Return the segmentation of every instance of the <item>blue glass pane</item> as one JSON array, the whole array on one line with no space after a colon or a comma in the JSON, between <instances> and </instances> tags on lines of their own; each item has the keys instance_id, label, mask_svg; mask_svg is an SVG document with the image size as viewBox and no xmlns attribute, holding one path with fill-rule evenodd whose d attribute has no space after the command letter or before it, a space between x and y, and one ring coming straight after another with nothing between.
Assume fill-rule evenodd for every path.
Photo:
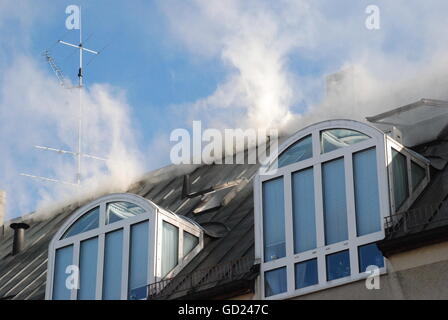
<instances>
[{"instance_id":1,"label":"blue glass pane","mask_svg":"<svg viewBox=\"0 0 448 320\"><path fill-rule=\"evenodd\" d=\"M96 207L85 214L83 215L74 222L62 237L62 238L66 238L85 232L99 227L99 207Z\"/></svg>"},{"instance_id":2,"label":"blue glass pane","mask_svg":"<svg viewBox=\"0 0 448 320\"><path fill-rule=\"evenodd\" d=\"M80 249L80 285L78 293L78 300L94 300L96 295L96 282L97 270L98 248L98 238L97 237L81 242Z\"/></svg>"},{"instance_id":3,"label":"blue glass pane","mask_svg":"<svg viewBox=\"0 0 448 320\"><path fill-rule=\"evenodd\" d=\"M316 248L315 210L314 187L314 181L313 168L308 169L292 174L293 211L294 237L294 252L297 253L303 252L308 250Z\"/></svg>"},{"instance_id":4,"label":"blue glass pane","mask_svg":"<svg viewBox=\"0 0 448 320\"><path fill-rule=\"evenodd\" d=\"M337 253L331 254L326 256L327 272L327 281L329 281L349 276L351 274L350 265L349 251L345 250Z\"/></svg>"},{"instance_id":5,"label":"blue glass pane","mask_svg":"<svg viewBox=\"0 0 448 320\"><path fill-rule=\"evenodd\" d=\"M267 297L285 292L287 291L287 286L286 267L282 267L277 269L265 272L265 296Z\"/></svg>"},{"instance_id":6,"label":"blue glass pane","mask_svg":"<svg viewBox=\"0 0 448 320\"><path fill-rule=\"evenodd\" d=\"M183 251L183 255L185 256L195 248L199 243L199 238L187 232L184 232L184 236Z\"/></svg>"},{"instance_id":7,"label":"blue glass pane","mask_svg":"<svg viewBox=\"0 0 448 320\"><path fill-rule=\"evenodd\" d=\"M68 246L63 248L57 249L55 253L55 265L53 285L53 291L52 295L54 300L70 300L71 296L71 290L67 289L66 284L66 279L71 275L65 273L67 266L72 265L73 263L73 246Z\"/></svg>"},{"instance_id":8,"label":"blue glass pane","mask_svg":"<svg viewBox=\"0 0 448 320\"><path fill-rule=\"evenodd\" d=\"M278 168L286 166L290 164L298 162L312 157L312 136L310 135L298 141L284 151L278 158Z\"/></svg>"},{"instance_id":9,"label":"blue glass pane","mask_svg":"<svg viewBox=\"0 0 448 320\"><path fill-rule=\"evenodd\" d=\"M105 241L104 273L103 280L103 300L117 300L121 299L121 290L122 268L123 235L123 230L121 229L116 231L106 234Z\"/></svg>"},{"instance_id":10,"label":"blue glass pane","mask_svg":"<svg viewBox=\"0 0 448 320\"><path fill-rule=\"evenodd\" d=\"M132 300L131 294L132 290L148 285L148 281L147 277L148 271L148 252L149 248L148 243L148 220L131 226L130 245L129 277L129 290L128 295Z\"/></svg>"},{"instance_id":11,"label":"blue glass pane","mask_svg":"<svg viewBox=\"0 0 448 320\"><path fill-rule=\"evenodd\" d=\"M318 276L317 259L314 259L302 262L295 265L295 285L296 289L299 289L314 285L318 283Z\"/></svg>"},{"instance_id":12,"label":"blue glass pane","mask_svg":"<svg viewBox=\"0 0 448 320\"><path fill-rule=\"evenodd\" d=\"M148 287L147 286L143 286L135 289L130 290L129 299L130 300L139 300L146 299L147 297L147 291Z\"/></svg>"},{"instance_id":13,"label":"blue glass pane","mask_svg":"<svg viewBox=\"0 0 448 320\"><path fill-rule=\"evenodd\" d=\"M415 190L420 184L422 182L426 175L426 172L424 168L412 161L411 162L411 166L412 186L412 190L415 191Z\"/></svg>"},{"instance_id":14,"label":"blue glass pane","mask_svg":"<svg viewBox=\"0 0 448 320\"><path fill-rule=\"evenodd\" d=\"M368 266L372 265L376 266L380 268L384 267L384 259L382 254L375 243L374 243L358 247L359 257L359 264L360 272L365 272Z\"/></svg>"},{"instance_id":15,"label":"blue glass pane","mask_svg":"<svg viewBox=\"0 0 448 320\"><path fill-rule=\"evenodd\" d=\"M144 213L145 211L144 209L132 203L126 202L115 202L107 204L106 220L108 224L128 218Z\"/></svg>"},{"instance_id":16,"label":"blue glass pane","mask_svg":"<svg viewBox=\"0 0 448 320\"><path fill-rule=\"evenodd\" d=\"M330 129L321 132L321 153L326 153L334 150L352 145L368 139L370 139L370 137L364 134L357 131L346 129Z\"/></svg>"},{"instance_id":17,"label":"blue glass pane","mask_svg":"<svg viewBox=\"0 0 448 320\"><path fill-rule=\"evenodd\" d=\"M356 215L357 235L360 236L380 231L381 229L381 223L379 202L378 183L376 152L375 148L353 154L353 161L354 187L355 197Z\"/></svg>"},{"instance_id":18,"label":"blue glass pane","mask_svg":"<svg viewBox=\"0 0 448 320\"><path fill-rule=\"evenodd\" d=\"M325 243L327 245L347 240L348 238L347 214L346 203L345 180L344 163L344 159L342 158L322 164L322 179L324 212L325 232Z\"/></svg>"},{"instance_id":19,"label":"blue glass pane","mask_svg":"<svg viewBox=\"0 0 448 320\"><path fill-rule=\"evenodd\" d=\"M165 277L178 263L178 254L179 232L178 228L166 222L163 222L163 228L162 249L163 253L162 258L162 265L161 267L162 277Z\"/></svg>"},{"instance_id":20,"label":"blue glass pane","mask_svg":"<svg viewBox=\"0 0 448 320\"><path fill-rule=\"evenodd\" d=\"M407 162L406 157L397 151L392 148L392 162L393 180L395 205L395 209L398 210L408 197L409 195L408 185L407 166Z\"/></svg>"},{"instance_id":21,"label":"blue glass pane","mask_svg":"<svg viewBox=\"0 0 448 320\"><path fill-rule=\"evenodd\" d=\"M285 240L284 202L284 193L283 178L279 178L264 182L262 186L263 190L262 194L263 198L263 225L264 247L264 260L265 262L281 258L286 255Z\"/></svg>"}]
</instances>

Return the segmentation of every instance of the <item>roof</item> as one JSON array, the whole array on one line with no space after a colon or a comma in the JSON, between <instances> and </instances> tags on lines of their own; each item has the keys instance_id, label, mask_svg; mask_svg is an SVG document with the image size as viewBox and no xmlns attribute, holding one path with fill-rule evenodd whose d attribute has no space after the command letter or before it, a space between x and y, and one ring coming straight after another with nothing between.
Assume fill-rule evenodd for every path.
<instances>
[{"instance_id":1,"label":"roof","mask_svg":"<svg viewBox=\"0 0 448 320\"><path fill-rule=\"evenodd\" d=\"M152 201L156 204L179 215L184 216L204 226L206 230L210 226L209 234L213 235L217 232L212 228L217 225L224 225L226 231L221 238L207 237L207 242L203 250L182 270L178 276L189 273L194 270L206 269L219 264L224 264L244 257L254 259L254 225L252 179L258 170L258 165L242 164L213 164L200 166L171 166L145 175L142 180L132 186L129 192L137 194ZM16 256L11 255L13 234L9 227L6 228L5 238L0 243L0 299L44 299L45 292L48 246L53 236L68 217L76 210L78 206L70 205L57 214L52 215L37 222L32 214L23 217L22 221L29 224L30 228L26 232L26 248ZM218 194L222 198L221 205L216 205L216 201L209 209L194 214L195 209L204 205L205 197L200 196L193 198L182 198L182 187L185 173L190 173L192 183L191 192L207 189L213 186L236 180L239 182L224 195Z\"/></svg>"}]
</instances>

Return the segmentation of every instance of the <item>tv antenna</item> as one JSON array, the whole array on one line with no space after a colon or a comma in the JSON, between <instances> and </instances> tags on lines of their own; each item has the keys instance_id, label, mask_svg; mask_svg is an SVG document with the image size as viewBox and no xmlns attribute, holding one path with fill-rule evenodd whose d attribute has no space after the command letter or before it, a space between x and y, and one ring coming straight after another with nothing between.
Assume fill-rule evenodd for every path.
<instances>
[{"instance_id":1,"label":"tv antenna","mask_svg":"<svg viewBox=\"0 0 448 320\"><path fill-rule=\"evenodd\" d=\"M71 87L67 87L62 70L58 66L48 50L44 51L43 55L56 75L61 86L67 89L78 89L79 91L78 131L77 152L37 145L34 147L40 150L55 152L61 154L68 154L74 156L76 160L77 171L76 172L75 182L69 182L51 178L22 173L20 175L45 181L65 184L69 185L78 186L81 184L82 176L82 158L89 158L102 161L107 161L107 159L92 155L87 154L83 152L82 144L83 140L82 123L83 125L83 113L82 96L84 84L83 83L83 55L84 51L91 54L97 55L101 52L85 48L82 41L82 27L81 8L79 8L79 44L73 44L62 40L58 40L58 43L78 49L79 51L78 85Z\"/></svg>"}]
</instances>

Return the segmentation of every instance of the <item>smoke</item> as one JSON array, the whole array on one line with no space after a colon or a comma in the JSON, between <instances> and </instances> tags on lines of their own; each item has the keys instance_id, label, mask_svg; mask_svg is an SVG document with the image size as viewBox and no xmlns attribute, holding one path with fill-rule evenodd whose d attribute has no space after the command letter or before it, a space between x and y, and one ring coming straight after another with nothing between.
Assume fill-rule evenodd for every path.
<instances>
[{"instance_id":1,"label":"smoke","mask_svg":"<svg viewBox=\"0 0 448 320\"><path fill-rule=\"evenodd\" d=\"M3 153L2 162L6 163L10 170L6 175L6 183L15 192L7 197L24 213L34 204L23 195L30 195L28 178L18 176L20 170L35 175L45 176L72 183L76 182L77 163L74 156L34 149L35 145L45 146L77 152L77 137L79 113L79 89L62 89L53 77L49 76L35 60L26 56L16 56L14 61L3 73L0 104L1 116L1 136L8 139L2 139L1 145L2 149L11 151ZM126 191L128 187L142 172L142 158L137 146L129 117L130 111L124 92L107 84L95 84L82 92L83 119L82 134L83 153L107 159L104 161L86 157L82 157L82 170L83 178L81 187L66 184L34 182L41 184L37 190L40 199L37 205L37 211L49 213L51 208L57 207L69 201L80 201L85 197L91 198L103 193Z\"/></svg>"},{"instance_id":2,"label":"smoke","mask_svg":"<svg viewBox=\"0 0 448 320\"><path fill-rule=\"evenodd\" d=\"M161 2L161 6L168 18L173 37L184 44L193 56L218 61L224 66L224 79L210 95L182 106L189 111L188 121L199 119L207 121L210 126L217 128L276 128L285 134L294 132L313 122L337 118L347 118L361 120L368 116L425 98L447 99L447 76L446 78L448 33L444 32L444 13L448 8L448 3L437 1L377 1L381 20L379 30L368 30L364 25L368 16L364 10L372 1L326 1L284 0L274 1L230 0L188 1L172 0ZM342 79L326 89L325 75L345 69Z\"/></svg>"}]
</instances>

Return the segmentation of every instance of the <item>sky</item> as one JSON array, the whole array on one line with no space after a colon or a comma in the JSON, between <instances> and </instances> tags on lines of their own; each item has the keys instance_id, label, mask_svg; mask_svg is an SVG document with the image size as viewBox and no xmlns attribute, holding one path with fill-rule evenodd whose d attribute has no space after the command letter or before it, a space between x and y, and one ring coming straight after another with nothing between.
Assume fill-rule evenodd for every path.
<instances>
[{"instance_id":1,"label":"sky","mask_svg":"<svg viewBox=\"0 0 448 320\"><path fill-rule=\"evenodd\" d=\"M44 0L0 0L0 149L0 189L7 191L7 220L36 210L43 211L73 200L74 195L91 195L100 190L104 192L123 191L143 173L170 164L170 133L177 128L191 129L193 120L200 120L207 128L275 128L286 134L292 133L311 123L332 118L350 118L358 120L424 98L446 99L448 31L445 22L448 5L447 1L325 0L220 0L90 0L86 1ZM76 164L73 157L35 149L35 144L73 150L76 146L78 100L75 90L63 89L42 55L48 49L69 82L76 83L78 60L76 50L58 44L57 39L76 43L79 31L65 29L67 5L81 5L84 46L101 52L98 56L85 55L83 104L84 112L84 152L109 159L105 162L89 159L83 161L84 179L81 188L35 180L19 175L26 173L74 182ZM327 94L325 76L341 70L348 70L352 80L340 83L336 93ZM379 29L367 29L366 21L370 16L365 9L372 4L379 9Z\"/></svg>"}]
</instances>

